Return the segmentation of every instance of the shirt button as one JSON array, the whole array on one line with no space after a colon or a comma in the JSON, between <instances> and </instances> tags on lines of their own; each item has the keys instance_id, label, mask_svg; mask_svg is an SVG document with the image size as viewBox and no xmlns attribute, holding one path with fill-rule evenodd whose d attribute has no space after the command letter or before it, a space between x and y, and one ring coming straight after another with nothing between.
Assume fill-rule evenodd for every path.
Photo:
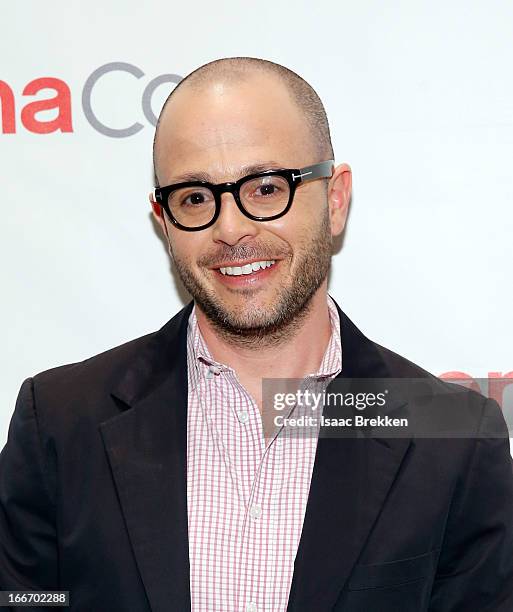
<instances>
[{"instance_id":1,"label":"shirt button","mask_svg":"<svg viewBox=\"0 0 513 612\"><path fill-rule=\"evenodd\" d=\"M260 517L262 513L262 509L261 506L257 505L253 505L250 510L250 515L255 519L261 518Z\"/></svg>"},{"instance_id":2,"label":"shirt button","mask_svg":"<svg viewBox=\"0 0 513 612\"><path fill-rule=\"evenodd\" d=\"M242 411L238 412L237 416L240 423L246 423L249 419L249 415L247 411Z\"/></svg>"},{"instance_id":3,"label":"shirt button","mask_svg":"<svg viewBox=\"0 0 513 612\"><path fill-rule=\"evenodd\" d=\"M207 379L212 379L214 375L214 374L218 375L221 371L221 370L218 366L210 365L209 366L205 376L206 376Z\"/></svg>"},{"instance_id":4,"label":"shirt button","mask_svg":"<svg viewBox=\"0 0 513 612\"><path fill-rule=\"evenodd\" d=\"M246 607L246 612L258 612L258 609L256 603L252 602L249 602Z\"/></svg>"}]
</instances>

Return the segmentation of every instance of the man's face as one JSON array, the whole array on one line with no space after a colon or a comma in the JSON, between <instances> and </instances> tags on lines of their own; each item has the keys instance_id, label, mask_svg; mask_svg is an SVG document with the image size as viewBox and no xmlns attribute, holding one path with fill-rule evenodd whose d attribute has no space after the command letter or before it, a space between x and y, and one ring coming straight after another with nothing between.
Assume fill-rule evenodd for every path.
<instances>
[{"instance_id":1,"label":"man's face","mask_svg":"<svg viewBox=\"0 0 513 612\"><path fill-rule=\"evenodd\" d=\"M318 180L298 186L290 211L281 218L266 222L252 221L240 212L231 194L223 193L220 215L213 226L197 232L186 232L173 226L156 205L153 210L169 238L170 251L181 279L199 307L219 329L241 336L259 336L275 332L303 315L312 297L326 280L331 258L332 235L343 230L343 222L328 203L326 181ZM182 182L184 173L202 174L213 183L233 181L250 172L246 167L258 164L266 168L300 168L322 160L318 159L303 116L279 81L273 77L256 75L241 83L212 82L198 90L187 87L176 92L166 109L161 121L156 146L157 171L160 185ZM276 263L248 274L235 275L223 274L219 268L238 267L257 261Z\"/></svg>"}]
</instances>

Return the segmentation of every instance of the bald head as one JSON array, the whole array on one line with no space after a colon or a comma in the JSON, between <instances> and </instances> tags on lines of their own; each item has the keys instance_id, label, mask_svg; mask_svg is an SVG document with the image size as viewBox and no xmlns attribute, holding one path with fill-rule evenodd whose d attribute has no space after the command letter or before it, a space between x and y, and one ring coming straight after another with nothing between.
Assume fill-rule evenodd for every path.
<instances>
[{"instance_id":1,"label":"bald head","mask_svg":"<svg viewBox=\"0 0 513 612\"><path fill-rule=\"evenodd\" d=\"M241 95L249 96L247 112L251 112L250 107L254 96L254 106L262 103L258 95L252 95L251 87L263 87L262 83L271 81L283 90L288 99L287 104L292 104L300 119L297 123L298 135L306 143L311 153L312 162L333 159L333 153L328 122L322 102L316 92L307 82L294 72L278 64L262 59L243 57L218 59L199 67L182 80L173 90L166 100L160 114L155 133L153 148L153 154L155 185L162 184L160 161L163 146L161 140L168 140L170 130L179 129L183 122L169 120L170 110L176 100L175 106L180 106L179 99L182 107L187 105L187 98L192 99L217 93L217 99L226 91L239 91ZM168 121L175 125L163 130L161 124ZM275 97L274 102L282 107L279 97Z\"/></svg>"}]
</instances>

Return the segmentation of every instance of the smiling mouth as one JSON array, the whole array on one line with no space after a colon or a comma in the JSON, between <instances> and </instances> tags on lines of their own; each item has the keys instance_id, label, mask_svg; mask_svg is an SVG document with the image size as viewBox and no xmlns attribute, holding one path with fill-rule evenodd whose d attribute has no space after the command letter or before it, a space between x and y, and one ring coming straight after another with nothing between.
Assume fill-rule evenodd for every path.
<instances>
[{"instance_id":1,"label":"smiling mouth","mask_svg":"<svg viewBox=\"0 0 513 612\"><path fill-rule=\"evenodd\" d=\"M234 276L249 275L254 274L260 271L268 268L276 264L276 260L260 260L240 266L232 266L222 267L218 268L219 272L225 276Z\"/></svg>"}]
</instances>

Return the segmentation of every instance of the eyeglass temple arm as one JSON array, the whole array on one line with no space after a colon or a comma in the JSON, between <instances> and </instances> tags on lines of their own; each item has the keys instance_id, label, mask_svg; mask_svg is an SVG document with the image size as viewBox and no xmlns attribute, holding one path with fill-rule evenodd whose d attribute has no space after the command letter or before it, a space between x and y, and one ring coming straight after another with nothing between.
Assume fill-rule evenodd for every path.
<instances>
[{"instance_id":1,"label":"eyeglass temple arm","mask_svg":"<svg viewBox=\"0 0 513 612\"><path fill-rule=\"evenodd\" d=\"M156 190L159 188L154 188L150 194L152 198L153 202L159 204L160 202L160 193L158 198L157 195Z\"/></svg>"},{"instance_id":2,"label":"eyeglass temple arm","mask_svg":"<svg viewBox=\"0 0 513 612\"><path fill-rule=\"evenodd\" d=\"M330 160L323 162L302 168L301 168L298 175L293 175L294 180L306 181L311 180L318 178L327 178L332 176L333 169L334 165L334 160Z\"/></svg>"}]
</instances>

